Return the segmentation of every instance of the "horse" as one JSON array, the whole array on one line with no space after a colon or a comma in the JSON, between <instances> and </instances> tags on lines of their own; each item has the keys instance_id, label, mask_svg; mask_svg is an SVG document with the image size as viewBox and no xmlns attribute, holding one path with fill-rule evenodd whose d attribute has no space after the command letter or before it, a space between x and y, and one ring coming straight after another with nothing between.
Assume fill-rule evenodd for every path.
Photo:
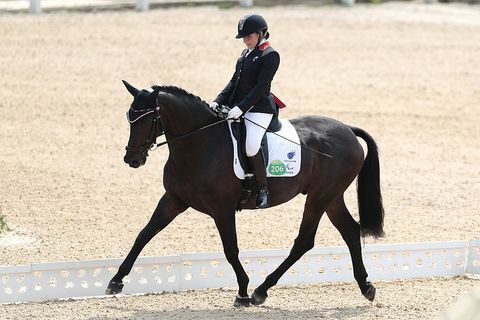
<instances>
[{"instance_id":1,"label":"horse","mask_svg":"<svg viewBox=\"0 0 480 320\"><path fill-rule=\"evenodd\" d=\"M303 116L290 120L299 135L301 145L308 149L301 150L301 170L296 176L268 178L271 208L290 200L300 193L307 195L299 231L287 258L248 296L249 278L240 261L236 230L236 213L241 194L243 181L235 176L232 165L233 147L226 120L219 120L218 115L200 98L176 86L157 86L140 90L123 80L127 89L134 98L127 115L130 123L130 132L124 160L130 167L137 168L145 164L149 152L156 143L157 137L164 134L170 152L164 167L163 183L165 191L146 226L140 231L130 251L107 286L106 295L121 293L124 285L122 279L130 272L143 247L176 217L190 207L213 218L221 238L224 253L236 276L238 285L238 293L234 301L235 307L264 304L268 290L276 284L284 273L312 247L320 220L325 211L347 245L351 256L354 277L364 297L371 301L375 299L376 287L367 280L368 276L362 258L361 238L368 236L383 237L384 212L381 194L379 160L377 146L373 138L365 131L330 118L319 116ZM357 176L359 223L349 213L344 200L344 192ZM255 209L255 196L242 207L246 209ZM357 137L362 138L366 143L368 150L366 157Z\"/></svg>"}]
</instances>

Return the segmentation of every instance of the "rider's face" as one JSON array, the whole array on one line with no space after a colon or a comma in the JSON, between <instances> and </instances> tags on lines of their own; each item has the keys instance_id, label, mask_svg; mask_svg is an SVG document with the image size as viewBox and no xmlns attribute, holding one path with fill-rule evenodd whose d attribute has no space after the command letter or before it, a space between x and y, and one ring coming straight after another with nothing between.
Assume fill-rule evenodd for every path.
<instances>
[{"instance_id":1,"label":"rider's face","mask_svg":"<svg viewBox=\"0 0 480 320\"><path fill-rule=\"evenodd\" d=\"M254 49L256 46L258 42L260 34L259 36L259 34L255 32L243 38L243 41L246 46L250 49Z\"/></svg>"}]
</instances>

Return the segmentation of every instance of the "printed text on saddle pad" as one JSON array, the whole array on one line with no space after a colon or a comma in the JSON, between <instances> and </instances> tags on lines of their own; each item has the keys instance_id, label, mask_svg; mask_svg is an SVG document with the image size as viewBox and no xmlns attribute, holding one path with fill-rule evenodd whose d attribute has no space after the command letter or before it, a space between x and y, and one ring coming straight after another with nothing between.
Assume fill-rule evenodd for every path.
<instances>
[{"instance_id":1,"label":"printed text on saddle pad","mask_svg":"<svg viewBox=\"0 0 480 320\"><path fill-rule=\"evenodd\" d=\"M274 133L268 132L266 133L268 142L268 164L266 168L267 172L267 177L293 177L299 173L301 164L301 149L298 135L295 129L289 121L284 119L280 119L283 128L279 131ZM245 173L240 163L237 145L237 141L233 134L231 126L231 121L229 121L229 127L233 145L233 168L236 176L240 179L245 179Z\"/></svg>"}]
</instances>

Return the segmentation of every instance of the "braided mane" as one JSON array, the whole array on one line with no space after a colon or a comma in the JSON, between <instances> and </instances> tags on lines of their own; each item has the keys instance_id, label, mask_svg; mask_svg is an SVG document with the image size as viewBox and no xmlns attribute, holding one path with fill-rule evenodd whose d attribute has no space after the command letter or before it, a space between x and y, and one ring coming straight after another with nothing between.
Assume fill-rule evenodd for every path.
<instances>
[{"instance_id":1,"label":"braided mane","mask_svg":"<svg viewBox=\"0 0 480 320\"><path fill-rule=\"evenodd\" d=\"M174 86L153 86L152 89L160 88L159 89L160 91L174 95L182 99L187 103L189 104L200 105L203 107L208 107L208 103L199 97L181 88Z\"/></svg>"}]
</instances>

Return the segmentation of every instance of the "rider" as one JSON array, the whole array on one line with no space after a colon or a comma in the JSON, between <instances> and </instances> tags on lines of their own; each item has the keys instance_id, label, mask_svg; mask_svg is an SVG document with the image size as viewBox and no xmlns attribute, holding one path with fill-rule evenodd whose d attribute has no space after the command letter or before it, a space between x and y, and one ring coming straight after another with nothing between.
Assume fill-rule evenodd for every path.
<instances>
[{"instance_id":1,"label":"rider","mask_svg":"<svg viewBox=\"0 0 480 320\"><path fill-rule=\"evenodd\" d=\"M210 106L214 110L220 105L226 105L233 106L228 114L228 118L237 119L243 115L245 119L246 135L245 147L248 160L255 176L258 196L256 203L256 208L264 208L268 206L268 194L266 172L263 155L260 149L262 139L276 111L275 102L270 91L271 83L280 63L280 56L270 45L268 41L269 35L267 23L263 17L257 14L245 15L239 22L237 38L242 38L247 48L242 53L236 64L235 72L227 85Z\"/></svg>"}]
</instances>

